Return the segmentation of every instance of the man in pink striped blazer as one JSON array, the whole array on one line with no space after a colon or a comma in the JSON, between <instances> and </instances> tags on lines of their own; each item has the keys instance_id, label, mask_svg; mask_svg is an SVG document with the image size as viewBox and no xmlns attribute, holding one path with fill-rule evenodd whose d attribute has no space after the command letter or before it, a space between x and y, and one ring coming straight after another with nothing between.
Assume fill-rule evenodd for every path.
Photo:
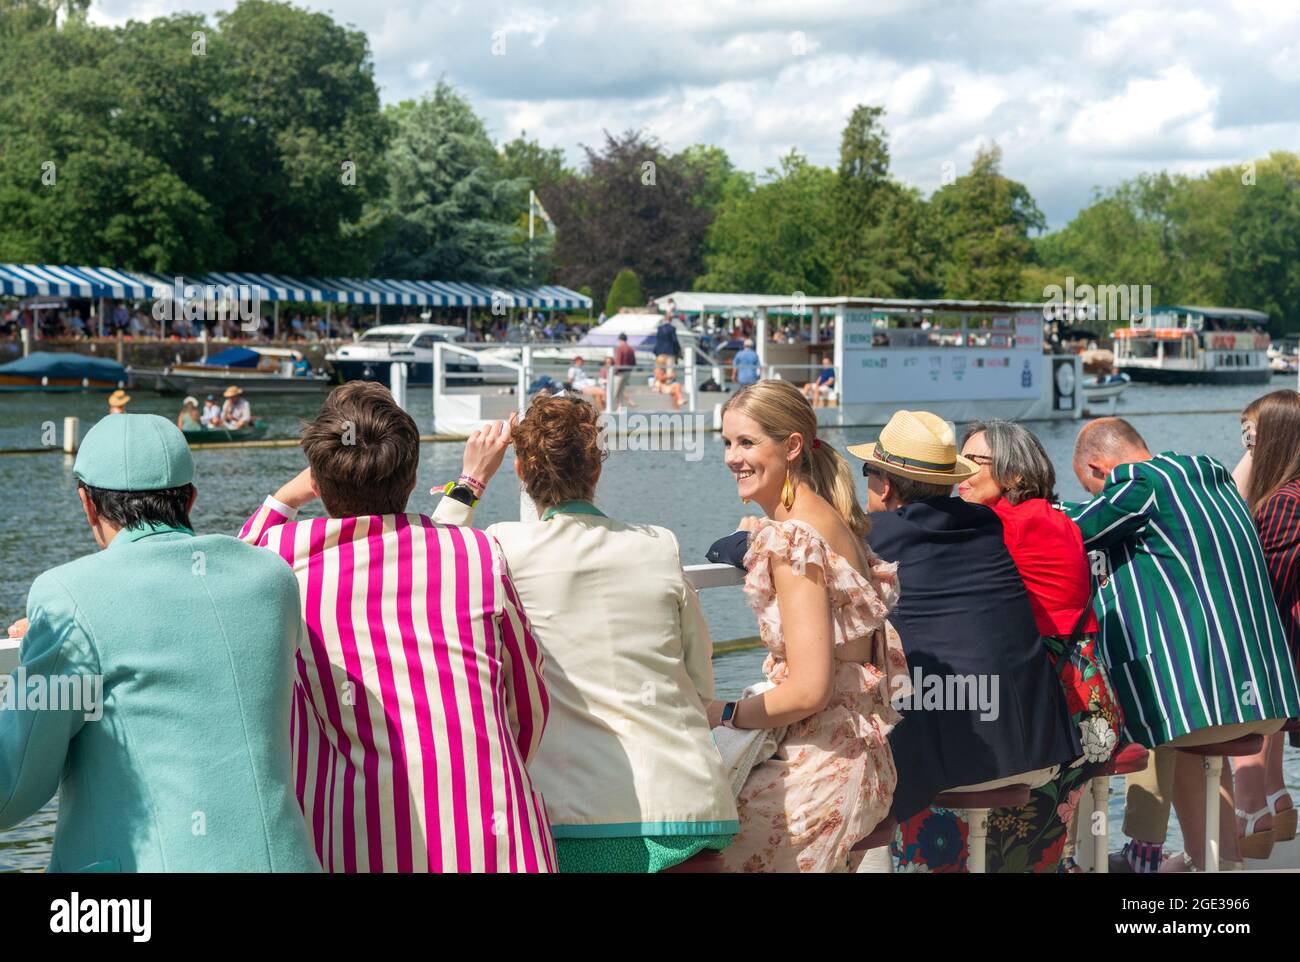
<instances>
[{"instance_id":1,"label":"man in pink striped blazer","mask_svg":"<svg viewBox=\"0 0 1300 962\"><path fill-rule=\"evenodd\" d=\"M526 770L540 742L548 710L540 652L496 541L477 529L436 524L424 515L403 513L417 475L419 440L416 425L381 385L353 381L334 390L301 439L310 467L276 493L244 524L240 538L279 553L297 575L308 634L296 657L297 678L291 732L297 795L322 864L328 871L555 871L552 837L543 803ZM298 509L319 495L330 517L295 521Z\"/></svg>"}]
</instances>

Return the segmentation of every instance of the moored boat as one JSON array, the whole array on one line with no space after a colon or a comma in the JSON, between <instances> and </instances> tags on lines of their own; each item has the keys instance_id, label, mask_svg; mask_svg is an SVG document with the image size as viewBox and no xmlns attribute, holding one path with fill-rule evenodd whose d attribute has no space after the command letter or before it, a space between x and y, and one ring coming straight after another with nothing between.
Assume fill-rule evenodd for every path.
<instances>
[{"instance_id":1,"label":"moored boat","mask_svg":"<svg viewBox=\"0 0 1300 962\"><path fill-rule=\"evenodd\" d=\"M144 368L131 370L133 384L138 388L152 389L165 394L190 394L199 395L212 392L228 385L238 385L245 393L268 394L321 393L333 387L328 376L317 372L295 373L295 365L302 357L301 352L290 349L262 347L232 347L206 358L202 362L177 364L159 369Z\"/></svg>"},{"instance_id":2,"label":"moored boat","mask_svg":"<svg viewBox=\"0 0 1300 962\"><path fill-rule=\"evenodd\" d=\"M263 419L255 419L252 424L244 428L204 427L182 429L188 444L220 444L263 439L269 429L267 423Z\"/></svg>"},{"instance_id":3,"label":"moored boat","mask_svg":"<svg viewBox=\"0 0 1300 962\"><path fill-rule=\"evenodd\" d=\"M115 361L73 353L51 352L34 352L26 356L0 366L0 392L41 391L50 392L111 391L128 386L130 378L126 369Z\"/></svg>"},{"instance_id":4,"label":"moored boat","mask_svg":"<svg viewBox=\"0 0 1300 962\"><path fill-rule=\"evenodd\" d=\"M420 323L383 325L371 328L353 343L344 345L325 357L339 381L370 380L389 386L390 368L393 363L405 363L407 372L407 383L411 386L428 386L432 384L433 345L438 342L454 343L464 338L465 332L461 327ZM479 364L476 359L458 353L446 352L443 362L444 372L456 375L454 382L457 386L482 383Z\"/></svg>"},{"instance_id":5,"label":"moored boat","mask_svg":"<svg viewBox=\"0 0 1300 962\"><path fill-rule=\"evenodd\" d=\"M1135 380L1162 383L1260 384L1270 381L1268 314L1258 311L1240 308L1181 306L1156 306L1149 314L1133 318L1129 326L1113 332L1117 369Z\"/></svg>"}]
</instances>

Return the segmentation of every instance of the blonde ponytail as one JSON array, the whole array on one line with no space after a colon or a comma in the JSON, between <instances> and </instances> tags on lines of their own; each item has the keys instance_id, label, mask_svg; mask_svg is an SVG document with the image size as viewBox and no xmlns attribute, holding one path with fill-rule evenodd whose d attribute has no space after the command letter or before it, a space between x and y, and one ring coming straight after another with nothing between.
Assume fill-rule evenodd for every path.
<instances>
[{"instance_id":1,"label":"blonde ponytail","mask_svg":"<svg viewBox=\"0 0 1300 962\"><path fill-rule=\"evenodd\" d=\"M832 446L819 439L812 443L805 443L804 460L807 465L806 478L812 489L835 508L856 536L865 538L870 531L870 523L858 500L852 469L846 459Z\"/></svg>"}]
</instances>

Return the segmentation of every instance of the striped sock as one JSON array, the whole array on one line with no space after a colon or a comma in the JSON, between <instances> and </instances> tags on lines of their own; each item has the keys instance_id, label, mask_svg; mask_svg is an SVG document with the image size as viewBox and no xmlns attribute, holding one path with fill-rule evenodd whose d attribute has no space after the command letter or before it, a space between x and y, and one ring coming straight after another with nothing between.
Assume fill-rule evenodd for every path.
<instances>
[{"instance_id":1,"label":"striped sock","mask_svg":"<svg viewBox=\"0 0 1300 962\"><path fill-rule=\"evenodd\" d=\"M1163 844L1133 840L1125 844L1123 853L1134 873L1147 874L1158 872L1162 859Z\"/></svg>"}]
</instances>

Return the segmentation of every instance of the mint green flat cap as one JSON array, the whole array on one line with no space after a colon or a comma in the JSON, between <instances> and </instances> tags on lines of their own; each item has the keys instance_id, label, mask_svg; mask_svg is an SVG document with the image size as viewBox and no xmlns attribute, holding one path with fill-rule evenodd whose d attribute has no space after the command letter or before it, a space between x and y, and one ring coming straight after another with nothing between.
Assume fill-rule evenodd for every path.
<instances>
[{"instance_id":1,"label":"mint green flat cap","mask_svg":"<svg viewBox=\"0 0 1300 962\"><path fill-rule=\"evenodd\" d=\"M148 491L178 487L193 482L193 460L184 435L170 420L154 414L112 414L104 417L89 430L82 442L74 464L74 473L87 486L116 491Z\"/></svg>"}]
</instances>

